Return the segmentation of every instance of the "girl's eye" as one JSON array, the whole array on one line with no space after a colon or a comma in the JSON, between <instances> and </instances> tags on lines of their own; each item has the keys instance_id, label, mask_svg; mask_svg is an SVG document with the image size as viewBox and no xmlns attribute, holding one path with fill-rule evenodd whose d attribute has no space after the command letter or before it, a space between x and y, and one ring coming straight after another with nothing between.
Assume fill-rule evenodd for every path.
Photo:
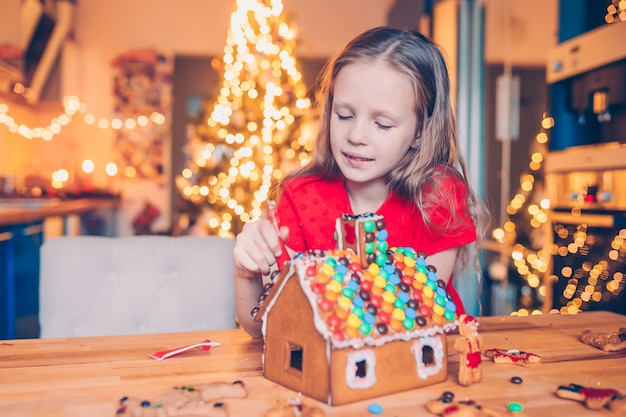
<instances>
[{"instance_id":1,"label":"girl's eye","mask_svg":"<svg viewBox=\"0 0 626 417\"><path fill-rule=\"evenodd\" d=\"M382 123L376 122L377 126L383 130L387 130L391 129L391 126L380 124Z\"/></svg>"},{"instance_id":2,"label":"girl's eye","mask_svg":"<svg viewBox=\"0 0 626 417\"><path fill-rule=\"evenodd\" d=\"M352 117L350 116L346 116L338 114L337 115L338 119L341 120L348 120Z\"/></svg>"}]
</instances>

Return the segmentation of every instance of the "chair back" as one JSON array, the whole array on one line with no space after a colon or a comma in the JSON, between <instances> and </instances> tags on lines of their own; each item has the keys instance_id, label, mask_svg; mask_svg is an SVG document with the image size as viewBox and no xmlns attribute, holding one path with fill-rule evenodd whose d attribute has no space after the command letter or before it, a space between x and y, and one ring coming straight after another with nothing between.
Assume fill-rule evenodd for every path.
<instances>
[{"instance_id":1,"label":"chair back","mask_svg":"<svg viewBox=\"0 0 626 417\"><path fill-rule=\"evenodd\" d=\"M40 280L40 316L41 338L154 333L227 329L236 327L232 251L235 239L212 236L140 236L124 237L65 236L46 239L41 247Z\"/></svg>"}]
</instances>

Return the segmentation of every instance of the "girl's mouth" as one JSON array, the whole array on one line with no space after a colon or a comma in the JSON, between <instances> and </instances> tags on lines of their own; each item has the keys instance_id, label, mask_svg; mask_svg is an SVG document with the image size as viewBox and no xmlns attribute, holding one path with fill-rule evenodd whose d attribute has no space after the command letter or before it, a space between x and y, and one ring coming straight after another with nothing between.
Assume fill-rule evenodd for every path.
<instances>
[{"instance_id":1,"label":"girl's mouth","mask_svg":"<svg viewBox=\"0 0 626 417\"><path fill-rule=\"evenodd\" d=\"M373 159L360 156L352 154L347 153L343 153L343 154L347 159L360 162L366 162L373 161Z\"/></svg>"}]
</instances>

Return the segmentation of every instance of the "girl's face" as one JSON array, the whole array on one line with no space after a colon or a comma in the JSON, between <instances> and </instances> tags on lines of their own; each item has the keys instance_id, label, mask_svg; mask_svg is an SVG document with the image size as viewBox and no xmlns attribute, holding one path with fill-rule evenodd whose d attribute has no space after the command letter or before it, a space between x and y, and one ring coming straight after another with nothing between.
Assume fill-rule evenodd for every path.
<instances>
[{"instance_id":1,"label":"girl's face","mask_svg":"<svg viewBox=\"0 0 626 417\"><path fill-rule=\"evenodd\" d=\"M406 76L383 62L353 63L342 68L336 78L333 93L334 94L330 119L330 145L334 157L347 182L349 191L354 186L372 186L385 188L384 178L399 162L408 150L416 141L417 119L414 87Z\"/></svg>"}]
</instances>

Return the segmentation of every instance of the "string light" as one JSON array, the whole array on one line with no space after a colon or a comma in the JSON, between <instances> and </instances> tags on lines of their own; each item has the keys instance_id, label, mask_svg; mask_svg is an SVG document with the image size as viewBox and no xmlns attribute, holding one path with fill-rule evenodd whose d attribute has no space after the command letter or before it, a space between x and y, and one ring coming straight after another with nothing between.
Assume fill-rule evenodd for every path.
<instances>
[{"instance_id":1,"label":"string light","mask_svg":"<svg viewBox=\"0 0 626 417\"><path fill-rule=\"evenodd\" d=\"M541 235L541 231L549 220L548 211L550 207L550 201L546 198L540 198L538 202L531 199L534 195L537 184L541 183L542 168L547 150L549 131L554 125L553 118L544 113L541 123L542 130L535 135L535 145L536 150L532 152L528 166L529 170L520 177L519 190L510 201L506 209L509 219L504 225L492 231L492 236L497 242L511 246L511 261L518 275L524 282L521 289L521 301L524 306L510 314L517 316L526 316L530 314L541 314L540 310L534 307L534 293L543 298L547 292L543 278L549 269L551 252L544 248L534 250L517 241L519 232L514 218L521 217L530 226L531 231Z\"/></svg>"},{"instance_id":2,"label":"string light","mask_svg":"<svg viewBox=\"0 0 626 417\"><path fill-rule=\"evenodd\" d=\"M81 167L84 173L89 174L94 172L95 166L92 160L87 159L82 162Z\"/></svg>"},{"instance_id":3,"label":"string light","mask_svg":"<svg viewBox=\"0 0 626 417\"><path fill-rule=\"evenodd\" d=\"M605 300L607 296L616 296L625 289L626 281L621 270L611 270L611 264L624 264L626 260L626 229L620 229L612 239L607 253L598 261L585 260L595 242L595 235L588 233L588 225L582 224L574 227L556 223L550 229L557 239L548 247L543 246L538 250L534 250L519 242L518 224L511 219L516 216L523 217L529 226L541 235L541 230L545 230L546 223L550 221L549 215L550 201L546 198L540 198L538 202L530 198L537 184L541 183L537 177L543 163L550 129L554 126L554 120L544 114L542 122L542 131L536 135L535 140L540 150L531 154L530 173L523 174L520 178L520 191L512 198L507 207L509 219L502 227L493 230L492 236L498 243L512 245L511 260L517 273L524 282L521 289L521 302L523 306L510 314L516 316L525 316L531 314L541 314L540 310L533 307L533 292L542 298L547 295L546 286L553 285L560 279L568 280L560 297L568 302L554 311L563 314L576 314L581 311L584 304L597 303ZM578 256L583 258L581 267L573 270L571 261L563 263L566 265L548 275L548 270L554 257L564 257ZM581 207L575 207L570 211L573 216L580 215Z\"/></svg>"},{"instance_id":4,"label":"string light","mask_svg":"<svg viewBox=\"0 0 626 417\"><path fill-rule=\"evenodd\" d=\"M295 43L295 33L282 18L282 1L238 0L236 9L232 14L221 66L223 75L222 84L204 125L198 128L199 136L195 137L190 147L190 163L177 178L177 185L183 198L194 204L211 208L203 222L215 233L224 236L233 234L244 223L261 215L274 183L285 175L285 161L302 165L308 162L311 146L310 142L311 132L302 125L301 119L311 104L301 75L292 56Z\"/></svg>"},{"instance_id":5,"label":"string light","mask_svg":"<svg viewBox=\"0 0 626 417\"><path fill-rule=\"evenodd\" d=\"M565 265L555 270L549 278L550 282L555 283L560 279L568 280L560 296L561 300L568 300L557 310L563 314L575 314L582 311L584 305L606 301L611 297L619 295L625 288L624 274L619 267L614 269L614 265L623 265L626 261L626 229L620 229L611 240L609 244L607 253L599 259L591 260L588 256L596 242L596 234L590 233L586 224L581 224L574 227L556 223L555 232L561 243L553 243L550 250L552 256L571 259ZM580 261L580 267L573 268L575 262L571 260L572 256Z\"/></svg>"},{"instance_id":6,"label":"string light","mask_svg":"<svg viewBox=\"0 0 626 417\"><path fill-rule=\"evenodd\" d=\"M626 0L612 0L607 9L607 13L605 16L605 21L608 23L612 23L620 21L626 21Z\"/></svg>"},{"instance_id":7,"label":"string light","mask_svg":"<svg viewBox=\"0 0 626 417\"><path fill-rule=\"evenodd\" d=\"M52 173L51 177L52 179L51 184L53 188L57 189L61 189L64 185L66 183L69 181L69 174L67 170L65 169L60 169Z\"/></svg>"},{"instance_id":8,"label":"string light","mask_svg":"<svg viewBox=\"0 0 626 417\"><path fill-rule=\"evenodd\" d=\"M92 114L87 112L87 106L80 102L79 98L75 96L66 96L63 100L64 111L51 119L46 126L32 127L19 123L9 114L11 109L9 105L5 103L0 103L0 123L6 126L10 132L15 133L27 139L41 139L48 142L61 132L63 128L69 124L81 114L84 121L87 125L94 125L104 130L110 128L118 130L124 128L130 130L146 126L150 123L157 125L163 125L166 120L164 115L157 112L147 115L140 115L134 118L128 118L123 120L118 118L111 119L103 118L97 118Z\"/></svg>"},{"instance_id":9,"label":"string light","mask_svg":"<svg viewBox=\"0 0 626 417\"><path fill-rule=\"evenodd\" d=\"M118 168L116 164L112 162L108 162L105 168L105 170L106 174L111 177L114 177L118 172Z\"/></svg>"}]
</instances>

